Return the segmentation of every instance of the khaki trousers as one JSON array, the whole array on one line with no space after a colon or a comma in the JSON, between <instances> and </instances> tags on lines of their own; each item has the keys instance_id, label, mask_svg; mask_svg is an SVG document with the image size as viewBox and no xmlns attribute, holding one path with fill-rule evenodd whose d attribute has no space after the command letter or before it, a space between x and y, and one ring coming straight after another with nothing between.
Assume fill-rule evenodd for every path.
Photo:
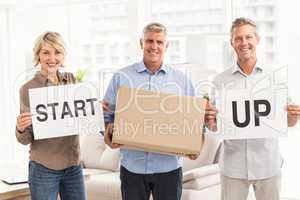
<instances>
[{"instance_id":1,"label":"khaki trousers","mask_svg":"<svg viewBox=\"0 0 300 200\"><path fill-rule=\"evenodd\" d=\"M281 175L275 176L270 178L258 180L254 180L240 179L232 178L222 175L221 176L221 194L222 200L247 200L250 185L252 185L255 193L256 200L280 200L280 197Z\"/></svg>"}]
</instances>

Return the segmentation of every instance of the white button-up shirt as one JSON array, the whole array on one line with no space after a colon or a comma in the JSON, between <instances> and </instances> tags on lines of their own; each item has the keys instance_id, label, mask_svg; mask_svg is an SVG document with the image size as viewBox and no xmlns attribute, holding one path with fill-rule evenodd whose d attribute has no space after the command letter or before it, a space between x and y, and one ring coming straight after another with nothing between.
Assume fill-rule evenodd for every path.
<instances>
[{"instance_id":1,"label":"white button-up shirt","mask_svg":"<svg viewBox=\"0 0 300 200\"><path fill-rule=\"evenodd\" d=\"M254 139L232 140L224 140L221 153L220 165L221 173L226 176L236 178L254 180L269 178L280 173L283 160L282 159L277 138L268 138L266 139ZM216 90L215 98L218 98L217 93L222 94L221 90L246 89L252 87L257 84L258 80L266 74L266 70L264 70L257 64L250 75L246 75L237 64L229 69L216 76L214 82Z\"/></svg>"}]
</instances>

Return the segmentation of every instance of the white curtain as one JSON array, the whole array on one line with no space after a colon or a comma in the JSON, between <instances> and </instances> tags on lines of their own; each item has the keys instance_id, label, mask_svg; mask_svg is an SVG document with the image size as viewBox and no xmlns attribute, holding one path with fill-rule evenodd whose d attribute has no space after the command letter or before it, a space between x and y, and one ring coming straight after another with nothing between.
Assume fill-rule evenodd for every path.
<instances>
[{"instance_id":1,"label":"white curtain","mask_svg":"<svg viewBox=\"0 0 300 200\"><path fill-rule=\"evenodd\" d=\"M18 92L20 85L20 78L24 67L19 65L21 58L17 56L18 53L13 46L16 46L16 36L14 19L15 21L15 7L12 5L0 6L0 71L1 75L0 84L0 91L1 95L0 100L0 113L1 111L0 120L1 125L0 138L0 168L5 168L16 165L22 167L26 167L27 159L27 147L17 143L15 136L15 127L16 117L19 112L19 101ZM4 172L1 169L0 172Z\"/></svg>"}]
</instances>

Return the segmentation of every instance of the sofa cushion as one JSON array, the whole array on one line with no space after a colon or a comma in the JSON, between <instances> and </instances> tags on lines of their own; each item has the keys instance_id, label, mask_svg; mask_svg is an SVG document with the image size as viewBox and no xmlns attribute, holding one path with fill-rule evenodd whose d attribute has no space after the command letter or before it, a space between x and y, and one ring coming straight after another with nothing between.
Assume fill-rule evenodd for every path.
<instances>
[{"instance_id":1,"label":"sofa cushion","mask_svg":"<svg viewBox=\"0 0 300 200\"><path fill-rule=\"evenodd\" d=\"M219 200L221 199L220 192L220 185L215 185L213 186L207 187L200 190L187 189L183 189L182 194L181 200Z\"/></svg>"},{"instance_id":2,"label":"sofa cushion","mask_svg":"<svg viewBox=\"0 0 300 200\"><path fill-rule=\"evenodd\" d=\"M83 174L87 179L94 175L104 174L107 173L111 173L111 171L107 170L98 169L84 168L83 169Z\"/></svg>"},{"instance_id":3,"label":"sofa cushion","mask_svg":"<svg viewBox=\"0 0 300 200\"><path fill-rule=\"evenodd\" d=\"M100 168L103 169L114 171L118 171L120 167L119 168L120 163L119 161L120 157L119 154L119 149L111 149L110 147L106 146L106 147L102 154L100 161Z\"/></svg>"},{"instance_id":4,"label":"sofa cushion","mask_svg":"<svg viewBox=\"0 0 300 200\"><path fill-rule=\"evenodd\" d=\"M201 190L205 188L220 184L220 174L213 174L211 175L210 175L196 179L194 179L190 181L186 182L183 184L183 188L186 189Z\"/></svg>"},{"instance_id":5,"label":"sofa cushion","mask_svg":"<svg viewBox=\"0 0 300 200\"><path fill-rule=\"evenodd\" d=\"M191 169L197 168L202 166L209 165L214 163L216 158L216 154L221 143L221 140L210 136L207 136L206 134L205 138L201 153L200 153L199 157L195 160L191 160L188 158L183 158L183 166L182 164L183 171L187 171Z\"/></svg>"},{"instance_id":6,"label":"sofa cushion","mask_svg":"<svg viewBox=\"0 0 300 200\"><path fill-rule=\"evenodd\" d=\"M87 199L92 200L100 200L98 199L105 200L121 200L121 194L120 187L121 189L120 182L119 173L117 172L113 172L115 173L109 173L91 176L88 180L85 181L86 190L87 194Z\"/></svg>"},{"instance_id":7,"label":"sofa cushion","mask_svg":"<svg viewBox=\"0 0 300 200\"><path fill-rule=\"evenodd\" d=\"M219 174L219 168L218 164L212 164L214 165L209 165L197 168L196 168L183 172L183 183L196 179L208 176L210 175Z\"/></svg>"},{"instance_id":8,"label":"sofa cushion","mask_svg":"<svg viewBox=\"0 0 300 200\"><path fill-rule=\"evenodd\" d=\"M119 169L119 149L115 150L111 149L104 144L103 140L103 136L99 135L87 135L85 136L80 136L81 154L81 159L85 168L89 168L102 169L106 170L115 171Z\"/></svg>"}]
</instances>

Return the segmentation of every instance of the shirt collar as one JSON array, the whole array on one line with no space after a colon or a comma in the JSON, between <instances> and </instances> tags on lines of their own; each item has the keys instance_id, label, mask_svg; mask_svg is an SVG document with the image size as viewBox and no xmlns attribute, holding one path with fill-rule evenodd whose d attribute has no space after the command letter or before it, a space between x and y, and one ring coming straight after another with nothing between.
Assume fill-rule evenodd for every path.
<instances>
[{"instance_id":1,"label":"shirt collar","mask_svg":"<svg viewBox=\"0 0 300 200\"><path fill-rule=\"evenodd\" d=\"M136 71L139 73L143 72L148 71L148 70L143 61L141 61L137 64L136 69ZM157 72L162 72L167 73L168 69L167 71L167 67L163 62L160 68Z\"/></svg>"},{"instance_id":2,"label":"shirt collar","mask_svg":"<svg viewBox=\"0 0 300 200\"><path fill-rule=\"evenodd\" d=\"M237 62L236 62L234 66L233 65L232 74L234 74L238 72L246 76L249 76L245 74L240 67ZM260 61L259 63L258 59L251 74L254 72L262 72L263 70L261 63Z\"/></svg>"}]
</instances>

